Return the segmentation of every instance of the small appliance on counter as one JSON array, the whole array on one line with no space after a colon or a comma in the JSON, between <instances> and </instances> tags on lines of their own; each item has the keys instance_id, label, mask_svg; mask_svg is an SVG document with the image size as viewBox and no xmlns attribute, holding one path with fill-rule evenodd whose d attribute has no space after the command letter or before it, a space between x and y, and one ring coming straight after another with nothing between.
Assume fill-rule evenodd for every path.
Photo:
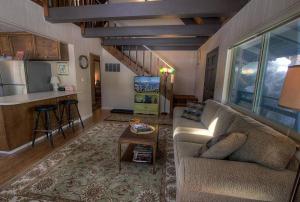
<instances>
[{"instance_id":1,"label":"small appliance on counter","mask_svg":"<svg viewBox=\"0 0 300 202\"><path fill-rule=\"evenodd\" d=\"M58 91L65 91L66 90L64 86L59 86L58 89Z\"/></svg>"}]
</instances>

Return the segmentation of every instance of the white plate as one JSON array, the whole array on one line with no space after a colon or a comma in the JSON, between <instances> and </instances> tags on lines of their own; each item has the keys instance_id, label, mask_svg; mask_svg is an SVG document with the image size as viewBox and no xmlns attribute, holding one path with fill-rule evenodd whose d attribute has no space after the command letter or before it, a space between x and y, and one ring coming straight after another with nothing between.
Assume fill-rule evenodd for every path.
<instances>
[{"instance_id":1,"label":"white plate","mask_svg":"<svg viewBox=\"0 0 300 202\"><path fill-rule=\"evenodd\" d=\"M155 127L154 127L150 125L147 126L149 127L153 130L152 131L138 132L138 133L134 131L133 130L131 126L130 128L131 132L135 134L150 134L154 132L155 131Z\"/></svg>"}]
</instances>

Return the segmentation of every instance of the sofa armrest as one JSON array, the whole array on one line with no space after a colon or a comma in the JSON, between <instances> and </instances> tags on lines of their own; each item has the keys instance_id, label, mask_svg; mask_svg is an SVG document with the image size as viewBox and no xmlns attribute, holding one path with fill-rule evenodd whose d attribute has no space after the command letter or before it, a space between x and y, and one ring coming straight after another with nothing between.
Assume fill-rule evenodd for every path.
<instances>
[{"instance_id":1,"label":"sofa armrest","mask_svg":"<svg viewBox=\"0 0 300 202\"><path fill-rule=\"evenodd\" d=\"M194 158L188 157L182 159L179 166L177 179L178 181L177 186L177 201L195 201L193 200L185 200L189 198L191 199L197 197L205 198L210 197L207 201L214 200L221 196L228 199L223 201L228 201L229 198L237 198L231 201L238 201L241 199L269 201L288 201L290 193L292 189L293 183L296 173L288 170L280 171L273 170L253 163L240 162L223 160L219 160L200 158Z\"/></svg>"}]
</instances>

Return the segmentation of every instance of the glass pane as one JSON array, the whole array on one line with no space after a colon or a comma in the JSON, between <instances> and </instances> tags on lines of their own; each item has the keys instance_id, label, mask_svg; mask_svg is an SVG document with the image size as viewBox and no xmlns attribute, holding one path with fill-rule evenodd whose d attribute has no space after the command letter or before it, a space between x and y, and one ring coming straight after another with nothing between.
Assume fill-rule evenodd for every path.
<instances>
[{"instance_id":1,"label":"glass pane","mask_svg":"<svg viewBox=\"0 0 300 202\"><path fill-rule=\"evenodd\" d=\"M276 29L270 32L270 35L267 48L266 49L266 65L264 69L264 74L261 93L260 95L259 114L271 120L289 127L294 128L299 132L299 121L296 121L297 117L297 112L283 108L278 106L278 102L288 67L291 65L300 64L300 20L298 20L286 25Z\"/></svg>"},{"instance_id":2,"label":"glass pane","mask_svg":"<svg viewBox=\"0 0 300 202\"><path fill-rule=\"evenodd\" d=\"M253 105L254 97L255 84L259 61L262 44L262 38L258 37L250 41L235 48L234 53L235 55L233 63L233 77L231 90L230 95L230 100L231 102L251 110Z\"/></svg>"}]
</instances>

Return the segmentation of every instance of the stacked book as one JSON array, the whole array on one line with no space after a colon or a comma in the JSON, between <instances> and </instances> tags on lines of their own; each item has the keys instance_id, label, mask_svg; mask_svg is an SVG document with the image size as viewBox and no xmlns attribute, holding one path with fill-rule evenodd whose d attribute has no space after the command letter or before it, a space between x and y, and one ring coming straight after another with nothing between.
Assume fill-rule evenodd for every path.
<instances>
[{"instance_id":1,"label":"stacked book","mask_svg":"<svg viewBox=\"0 0 300 202\"><path fill-rule=\"evenodd\" d=\"M133 152L134 153L133 157L133 161L135 162L150 163L152 160L152 147L150 146L136 145Z\"/></svg>"},{"instance_id":2,"label":"stacked book","mask_svg":"<svg viewBox=\"0 0 300 202\"><path fill-rule=\"evenodd\" d=\"M151 132L153 131L153 128L146 124L142 123L137 123L139 124L133 124L131 127L132 131L136 133Z\"/></svg>"}]
</instances>

